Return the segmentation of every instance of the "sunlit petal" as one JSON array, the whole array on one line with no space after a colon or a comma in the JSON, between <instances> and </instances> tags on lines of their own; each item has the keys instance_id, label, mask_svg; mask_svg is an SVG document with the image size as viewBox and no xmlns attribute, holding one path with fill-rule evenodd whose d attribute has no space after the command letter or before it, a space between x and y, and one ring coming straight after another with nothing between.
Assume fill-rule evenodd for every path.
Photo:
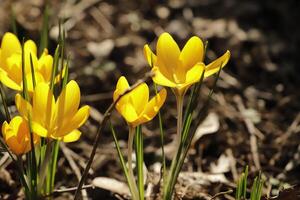
<instances>
[{"instance_id":1,"label":"sunlit petal","mask_svg":"<svg viewBox=\"0 0 300 200\"><path fill-rule=\"evenodd\" d=\"M176 87L177 85L177 84L166 77L162 74L159 68L155 67L154 68L153 66L152 71L155 75L153 76L153 80L156 84L169 87Z\"/></svg>"},{"instance_id":2,"label":"sunlit petal","mask_svg":"<svg viewBox=\"0 0 300 200\"><path fill-rule=\"evenodd\" d=\"M47 83L41 83L37 85L36 86L36 87L33 94L33 120L40 123L41 124L45 127L50 126L51 122L51 117L52 119L55 109L54 110L55 104L55 102L54 97Z\"/></svg>"},{"instance_id":3,"label":"sunlit petal","mask_svg":"<svg viewBox=\"0 0 300 200\"><path fill-rule=\"evenodd\" d=\"M57 137L62 137L69 132L70 132L78 128L84 124L88 118L89 117L90 107L86 105L86 106L81 107L77 112L72 118L65 118L62 124L59 128L54 136Z\"/></svg>"},{"instance_id":4,"label":"sunlit petal","mask_svg":"<svg viewBox=\"0 0 300 200\"><path fill-rule=\"evenodd\" d=\"M132 104L135 110L138 115L143 111L144 107L147 103L149 99L149 89L147 85L148 84L142 83L130 92L131 93L127 95L131 96L129 97L129 101L128 103Z\"/></svg>"},{"instance_id":5,"label":"sunlit petal","mask_svg":"<svg viewBox=\"0 0 300 200\"><path fill-rule=\"evenodd\" d=\"M177 44L174 40L171 35L167 33L164 33L160 35L160 36L157 43L157 59L162 61L168 68L173 68L177 66L177 61L178 59L180 54L180 50Z\"/></svg>"},{"instance_id":6,"label":"sunlit petal","mask_svg":"<svg viewBox=\"0 0 300 200\"><path fill-rule=\"evenodd\" d=\"M166 89L163 89L154 97L146 104L142 114L141 115L139 120L139 124L144 123L153 119L158 112L161 107L164 103L166 99L167 93Z\"/></svg>"},{"instance_id":7,"label":"sunlit petal","mask_svg":"<svg viewBox=\"0 0 300 200\"><path fill-rule=\"evenodd\" d=\"M228 63L230 56L230 52L228 51L226 51L223 55L212 62L206 66L205 71L204 77L208 77L216 73Z\"/></svg>"},{"instance_id":8,"label":"sunlit petal","mask_svg":"<svg viewBox=\"0 0 300 200\"><path fill-rule=\"evenodd\" d=\"M31 115L32 111L32 107L18 92L15 97L15 102L17 109L21 116L25 118L26 119L28 119L28 116Z\"/></svg>"},{"instance_id":9,"label":"sunlit petal","mask_svg":"<svg viewBox=\"0 0 300 200\"><path fill-rule=\"evenodd\" d=\"M2 39L1 48L2 53L1 54L2 59L0 59L1 60L6 61L7 58L13 54L17 53L20 54L21 54L22 51L20 42L17 37L13 34L9 32L5 33ZM0 64L4 64L2 63L0 63ZM1 65L0 67L2 67Z\"/></svg>"},{"instance_id":10,"label":"sunlit petal","mask_svg":"<svg viewBox=\"0 0 300 200\"><path fill-rule=\"evenodd\" d=\"M190 38L186 44L185 45L180 54L179 60L180 59L182 63L182 67L185 68L186 71L193 67L196 63L203 62L204 50L204 48L202 40L198 37L194 36L195 37Z\"/></svg>"},{"instance_id":11,"label":"sunlit petal","mask_svg":"<svg viewBox=\"0 0 300 200\"><path fill-rule=\"evenodd\" d=\"M22 89L21 85L17 83L8 76L6 72L1 69L0 70L0 79L3 84L8 87L14 90L21 91Z\"/></svg>"},{"instance_id":12,"label":"sunlit petal","mask_svg":"<svg viewBox=\"0 0 300 200\"><path fill-rule=\"evenodd\" d=\"M56 104L57 104L58 119L58 123L60 123L62 122L64 118L72 117L76 113L79 106L80 100L80 89L78 85L75 81L71 80L66 86L63 90L59 96Z\"/></svg>"},{"instance_id":13,"label":"sunlit petal","mask_svg":"<svg viewBox=\"0 0 300 200\"><path fill-rule=\"evenodd\" d=\"M73 131L69 133L61 138L62 141L68 143L68 142L72 142L76 141L80 138L81 134L82 133L78 130L73 130Z\"/></svg>"},{"instance_id":14,"label":"sunlit petal","mask_svg":"<svg viewBox=\"0 0 300 200\"><path fill-rule=\"evenodd\" d=\"M116 87L116 91L115 89L113 96L113 100L116 101L119 96L124 93L124 91L130 87L127 80L124 76L121 76L118 80Z\"/></svg>"},{"instance_id":15,"label":"sunlit petal","mask_svg":"<svg viewBox=\"0 0 300 200\"><path fill-rule=\"evenodd\" d=\"M157 59L156 55L154 54L148 45L145 45L144 48L144 56L146 59L150 67L151 67L155 66Z\"/></svg>"}]
</instances>

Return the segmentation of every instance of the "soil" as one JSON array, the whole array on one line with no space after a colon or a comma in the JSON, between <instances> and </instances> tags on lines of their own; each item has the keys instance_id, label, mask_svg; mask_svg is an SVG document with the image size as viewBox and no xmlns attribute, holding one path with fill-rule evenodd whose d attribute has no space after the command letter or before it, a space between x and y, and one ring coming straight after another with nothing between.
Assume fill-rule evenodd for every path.
<instances>
[{"instance_id":1,"label":"soil","mask_svg":"<svg viewBox=\"0 0 300 200\"><path fill-rule=\"evenodd\" d=\"M216 89L208 106L204 103L214 82L213 76L206 80L201 92L199 108L205 107L203 123L193 125L199 128L181 173L176 189L176 198L181 199L208 199L221 192L215 199L234 199L234 193L225 192L234 189L239 176L247 164L249 168L249 186L261 170L265 182L263 192L265 198L277 196L277 199L300 199L298 189L291 189L279 195L279 191L299 184L300 170L300 92L299 65L300 29L298 25L300 2L295 0L282 1L238 0L176 0L162 1L156 0L132 1L116 0L108 1L98 0L74 1L70 0L62 1L49 1L50 17L50 37L49 50L53 55L57 42L58 19L63 18L67 34L66 46L70 61L70 78L78 81L81 88L82 102L91 106L91 115L88 121L81 129L83 134L80 140L63 146L59 156L56 184L56 189L75 187L79 181L70 160L75 161L75 169L82 173L90 154L97 129L105 111L112 102L112 93L118 78L122 75L126 76L131 84L142 78L149 69L143 55L143 46L148 43L154 50L157 38L164 31L169 32L182 48L189 37L196 35L208 42L206 64L222 55L227 49L231 51L230 61L221 73ZM19 38L31 38L38 42L42 23L42 15L45 5L43 0L14 1L4 0L0 2L0 36L12 29L11 22L13 9L17 25ZM106 177L125 182L109 127L107 126L101 137L96 156L86 184L96 183L98 177ZM155 196L160 167L160 139L158 121L154 121L143 126L144 140L145 162L148 169L146 188ZM17 199L21 191L14 165L8 159L1 163L0 174L0 189L1 199ZM176 131L176 112L175 99L170 89L167 102L162 109L165 132L165 148L169 150ZM125 121L114 111L110 119L115 127L121 147L125 155L128 130ZM125 198L112 189L102 189L96 186L86 190L89 199L121 199ZM55 193L55 199L72 199L73 192ZM7 89L10 99L11 110L14 110L13 91ZM168 163L172 157L172 151L166 154Z\"/></svg>"}]
</instances>

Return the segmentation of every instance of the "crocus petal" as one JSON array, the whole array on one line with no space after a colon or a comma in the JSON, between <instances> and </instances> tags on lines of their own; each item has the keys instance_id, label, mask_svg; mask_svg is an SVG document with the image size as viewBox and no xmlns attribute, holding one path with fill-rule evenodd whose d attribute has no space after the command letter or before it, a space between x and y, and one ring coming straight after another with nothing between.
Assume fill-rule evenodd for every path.
<instances>
[{"instance_id":1,"label":"crocus petal","mask_svg":"<svg viewBox=\"0 0 300 200\"><path fill-rule=\"evenodd\" d=\"M56 104L57 108L58 116L58 123L62 122L64 119L72 116L76 113L79 106L80 100L80 89L78 85L75 81L71 80L66 86L63 90L59 96Z\"/></svg>"},{"instance_id":2,"label":"crocus petal","mask_svg":"<svg viewBox=\"0 0 300 200\"><path fill-rule=\"evenodd\" d=\"M157 49L156 47L157 53L157 60L156 65L159 69L162 74L170 80L172 80L179 81L177 75L176 71L178 64L180 52L180 50L177 44L174 40L171 35L167 33L164 33L160 35L160 36L157 43Z\"/></svg>"},{"instance_id":3,"label":"crocus petal","mask_svg":"<svg viewBox=\"0 0 300 200\"><path fill-rule=\"evenodd\" d=\"M28 117L32 112L32 107L18 92L15 97L15 102L17 109L21 116L25 118L26 119L28 119Z\"/></svg>"},{"instance_id":4,"label":"crocus petal","mask_svg":"<svg viewBox=\"0 0 300 200\"><path fill-rule=\"evenodd\" d=\"M138 125L144 123L153 119L158 112L161 107L164 103L166 99L167 93L166 89L163 88L160 92L147 103L143 111L143 112L139 118L139 119L136 125Z\"/></svg>"},{"instance_id":5,"label":"crocus petal","mask_svg":"<svg viewBox=\"0 0 300 200\"><path fill-rule=\"evenodd\" d=\"M44 127L49 126L53 123L52 120L55 110L55 100L53 94L50 89L47 83L39 83L35 88L33 95L33 118L32 120L39 123L43 125Z\"/></svg>"},{"instance_id":6,"label":"crocus petal","mask_svg":"<svg viewBox=\"0 0 300 200\"><path fill-rule=\"evenodd\" d=\"M36 122L32 121L31 120L31 124L32 132L36 134L37 135L41 136L42 137L47 137L48 135L48 130L40 124Z\"/></svg>"},{"instance_id":7,"label":"crocus petal","mask_svg":"<svg viewBox=\"0 0 300 200\"><path fill-rule=\"evenodd\" d=\"M1 47L2 51L1 56L3 61L5 61L11 55L16 53L21 54L22 50L21 51L21 46L20 42L17 37L13 34L9 32L7 34L6 32L2 39ZM2 62L1 64L3 64ZM2 67L1 65L0 67Z\"/></svg>"},{"instance_id":8,"label":"crocus petal","mask_svg":"<svg viewBox=\"0 0 300 200\"><path fill-rule=\"evenodd\" d=\"M203 72L204 72L205 66L203 63L199 63L197 64L186 73L186 83L183 85L191 85L199 81L201 77Z\"/></svg>"},{"instance_id":9,"label":"crocus petal","mask_svg":"<svg viewBox=\"0 0 300 200\"><path fill-rule=\"evenodd\" d=\"M132 104L135 110L138 115L143 111L144 107L147 103L149 99L149 89L146 83L142 83L130 92L130 94L126 94L131 97L129 97L129 101L128 103Z\"/></svg>"},{"instance_id":10,"label":"crocus petal","mask_svg":"<svg viewBox=\"0 0 300 200\"><path fill-rule=\"evenodd\" d=\"M82 133L78 130L73 130L73 131L69 133L60 139L63 140L61 141L68 143L68 142L72 142L76 141L80 138L81 134Z\"/></svg>"},{"instance_id":11,"label":"crocus petal","mask_svg":"<svg viewBox=\"0 0 300 200\"><path fill-rule=\"evenodd\" d=\"M180 54L180 50L177 44L174 40L171 35L167 33L164 33L160 35L157 43L157 54L158 60L162 60L163 63L167 66L171 68L176 67L177 63L176 61L178 60Z\"/></svg>"},{"instance_id":12,"label":"crocus petal","mask_svg":"<svg viewBox=\"0 0 300 200\"><path fill-rule=\"evenodd\" d=\"M78 128L84 124L88 118L89 117L90 107L86 105L86 106L81 107L74 116L70 119L67 118L65 119L60 127L54 135L54 137L62 137L66 135L68 133Z\"/></svg>"},{"instance_id":13,"label":"crocus petal","mask_svg":"<svg viewBox=\"0 0 300 200\"><path fill-rule=\"evenodd\" d=\"M28 122L23 119L22 117L18 116L16 116L11 120L9 124L6 122L4 122L2 127L2 131L4 138L5 141L8 146L12 151L14 153L18 155L28 152L31 149L29 137L29 131Z\"/></svg>"},{"instance_id":14,"label":"crocus petal","mask_svg":"<svg viewBox=\"0 0 300 200\"><path fill-rule=\"evenodd\" d=\"M21 91L22 89L21 85L20 85L10 78L5 71L3 71L0 67L0 79L3 84L8 87L14 90Z\"/></svg>"},{"instance_id":15,"label":"crocus petal","mask_svg":"<svg viewBox=\"0 0 300 200\"><path fill-rule=\"evenodd\" d=\"M194 36L188 40L181 52L180 55L179 59L180 59L182 63L182 67L185 68L186 71L193 67L196 63L203 62L204 50L204 46L202 40L198 37Z\"/></svg>"},{"instance_id":16,"label":"crocus petal","mask_svg":"<svg viewBox=\"0 0 300 200\"><path fill-rule=\"evenodd\" d=\"M125 105L120 105L122 106L118 109L117 107L117 109L125 119L128 123L134 122L138 117L138 116L135 109L134 108L132 104L123 104Z\"/></svg>"},{"instance_id":17,"label":"crocus petal","mask_svg":"<svg viewBox=\"0 0 300 200\"><path fill-rule=\"evenodd\" d=\"M205 71L204 78L205 76L205 78L210 76L216 73L228 63L230 56L230 52L228 51L226 51L223 55L206 66Z\"/></svg>"},{"instance_id":18,"label":"crocus petal","mask_svg":"<svg viewBox=\"0 0 300 200\"><path fill-rule=\"evenodd\" d=\"M24 44L24 49L25 53L31 53L35 55L37 54L37 47L35 43L33 43L35 42L31 40L27 40Z\"/></svg>"},{"instance_id":19,"label":"crocus petal","mask_svg":"<svg viewBox=\"0 0 300 200\"><path fill-rule=\"evenodd\" d=\"M30 92L32 94L34 90L34 83L32 79L33 78L31 73L29 73L26 75L27 87L28 92ZM35 78L35 83L37 84L42 83L46 82L45 81L43 77L39 72L35 72L34 74Z\"/></svg>"},{"instance_id":20,"label":"crocus petal","mask_svg":"<svg viewBox=\"0 0 300 200\"><path fill-rule=\"evenodd\" d=\"M153 67L152 70L153 73L155 74L152 79L153 79L154 82L159 85L170 87L176 87L177 84L171 80L164 76L164 73L163 75L158 67Z\"/></svg>"},{"instance_id":21,"label":"crocus petal","mask_svg":"<svg viewBox=\"0 0 300 200\"><path fill-rule=\"evenodd\" d=\"M53 57L50 55L44 55L46 56L41 56L41 57L38 61L38 67L37 71L42 74L43 77L45 81L50 82L51 75L52 71Z\"/></svg>"},{"instance_id":22,"label":"crocus petal","mask_svg":"<svg viewBox=\"0 0 300 200\"><path fill-rule=\"evenodd\" d=\"M144 56L146 59L150 67L153 67L155 64L157 60L157 57L156 56L152 51L148 45L144 45Z\"/></svg>"},{"instance_id":23,"label":"crocus petal","mask_svg":"<svg viewBox=\"0 0 300 200\"><path fill-rule=\"evenodd\" d=\"M118 80L116 87L116 91L115 89L113 96L113 100L116 101L119 96L124 93L124 91L130 87L127 80L124 76L121 76Z\"/></svg>"}]
</instances>

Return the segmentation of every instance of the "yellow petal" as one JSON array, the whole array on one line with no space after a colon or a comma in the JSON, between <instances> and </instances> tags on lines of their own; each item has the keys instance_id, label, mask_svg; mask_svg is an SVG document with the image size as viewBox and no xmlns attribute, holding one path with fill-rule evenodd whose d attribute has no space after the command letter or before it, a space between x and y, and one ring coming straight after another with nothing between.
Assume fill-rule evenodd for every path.
<instances>
[{"instance_id":1,"label":"yellow petal","mask_svg":"<svg viewBox=\"0 0 300 200\"><path fill-rule=\"evenodd\" d=\"M78 130L73 130L73 131L69 133L63 137L62 138L61 140L64 142L69 143L67 142L72 142L76 141L80 138L81 134L82 133Z\"/></svg>"},{"instance_id":2,"label":"yellow petal","mask_svg":"<svg viewBox=\"0 0 300 200\"><path fill-rule=\"evenodd\" d=\"M157 59L156 55L153 53L148 45L144 45L144 49L143 53L144 51L144 56L146 59L150 67L151 67L155 66Z\"/></svg>"},{"instance_id":3,"label":"yellow petal","mask_svg":"<svg viewBox=\"0 0 300 200\"><path fill-rule=\"evenodd\" d=\"M205 76L205 78L210 76L216 73L228 63L230 56L230 52L227 50L223 55L212 62L206 66L205 71L204 78Z\"/></svg>"},{"instance_id":4,"label":"yellow petal","mask_svg":"<svg viewBox=\"0 0 300 200\"><path fill-rule=\"evenodd\" d=\"M149 89L146 83L142 83L134 89L129 93L127 95L129 96L129 100L128 103L132 104L138 116L142 111L143 111L145 106L148 102L149 98Z\"/></svg>"},{"instance_id":5,"label":"yellow petal","mask_svg":"<svg viewBox=\"0 0 300 200\"><path fill-rule=\"evenodd\" d=\"M160 92L147 103L143 112L139 118L138 122L134 125L138 125L144 123L153 119L156 115L161 107L164 103L166 99L167 93L166 89L163 88Z\"/></svg>"},{"instance_id":6,"label":"yellow petal","mask_svg":"<svg viewBox=\"0 0 300 200\"><path fill-rule=\"evenodd\" d=\"M22 89L21 85L17 83L8 76L6 72L1 69L0 70L0 79L3 84L8 87L14 90L21 91Z\"/></svg>"},{"instance_id":7,"label":"yellow petal","mask_svg":"<svg viewBox=\"0 0 300 200\"><path fill-rule=\"evenodd\" d=\"M116 101L119 96L124 93L125 90L130 87L127 80L124 76L121 76L118 80L116 87L116 91L115 89L113 96L113 100Z\"/></svg>"},{"instance_id":8,"label":"yellow petal","mask_svg":"<svg viewBox=\"0 0 300 200\"><path fill-rule=\"evenodd\" d=\"M180 50L177 44L174 40L171 35L167 33L164 33L160 35L157 43L157 56L158 60L161 60L168 68L172 68L176 67L178 58L179 58L180 52Z\"/></svg>"},{"instance_id":9,"label":"yellow petal","mask_svg":"<svg viewBox=\"0 0 300 200\"><path fill-rule=\"evenodd\" d=\"M55 122L53 122L53 117L55 110L55 102L53 94L50 89L47 83L40 83L36 85L33 95L32 104L33 102L33 109L32 120L36 122L41 124L43 127L49 126Z\"/></svg>"},{"instance_id":10,"label":"yellow petal","mask_svg":"<svg viewBox=\"0 0 300 200\"><path fill-rule=\"evenodd\" d=\"M18 155L21 154L28 152L31 148L29 140L29 129L27 121L25 121L22 117L18 116L16 116L11 120L9 124L6 121L3 125L2 131L3 131L5 141L9 147L12 151L14 153Z\"/></svg>"},{"instance_id":11,"label":"yellow petal","mask_svg":"<svg viewBox=\"0 0 300 200\"><path fill-rule=\"evenodd\" d=\"M134 121L138 118L138 116L132 104L125 104L121 106L120 110L118 110L120 114L124 117L127 122L130 123Z\"/></svg>"},{"instance_id":12,"label":"yellow petal","mask_svg":"<svg viewBox=\"0 0 300 200\"><path fill-rule=\"evenodd\" d=\"M205 67L206 66L202 63L199 63L197 64L188 71L187 72L186 77L186 81L185 85L190 85L195 83L199 81L204 71Z\"/></svg>"},{"instance_id":13,"label":"yellow petal","mask_svg":"<svg viewBox=\"0 0 300 200\"><path fill-rule=\"evenodd\" d=\"M21 49L21 45L17 37L13 34L9 32L6 32L2 39L1 48L2 53L1 54L2 59L0 59L1 60L5 62L6 62L6 59L13 54L17 53L20 54L21 54L22 50ZM5 64L1 62L0 64L2 65ZM1 65L0 67L2 67Z\"/></svg>"},{"instance_id":14,"label":"yellow petal","mask_svg":"<svg viewBox=\"0 0 300 200\"><path fill-rule=\"evenodd\" d=\"M48 135L48 130L40 124L34 121L31 121L31 124L32 132L36 134L37 135L41 136L42 137L47 137Z\"/></svg>"},{"instance_id":15,"label":"yellow petal","mask_svg":"<svg viewBox=\"0 0 300 200\"><path fill-rule=\"evenodd\" d=\"M188 70L194 66L197 64L195 63L203 62L204 46L202 40L198 37L194 36L188 40L181 52L180 55L179 59L180 59L182 63L182 67L186 70Z\"/></svg>"},{"instance_id":16,"label":"yellow petal","mask_svg":"<svg viewBox=\"0 0 300 200\"><path fill-rule=\"evenodd\" d=\"M44 55L46 56L41 56L41 57L38 61L38 67L37 71L42 74L43 77L45 81L50 82L51 74L52 72L53 58L51 55Z\"/></svg>"},{"instance_id":17,"label":"yellow petal","mask_svg":"<svg viewBox=\"0 0 300 200\"><path fill-rule=\"evenodd\" d=\"M66 86L61 93L58 98L56 105L58 117L58 123L60 123L62 122L64 118L66 118L74 116L78 109L80 101L80 89L78 85L75 81L71 80Z\"/></svg>"},{"instance_id":18,"label":"yellow petal","mask_svg":"<svg viewBox=\"0 0 300 200\"><path fill-rule=\"evenodd\" d=\"M62 124L54 135L54 137L62 137L74 130L77 129L85 123L89 116L90 108L88 105L81 107L74 116L73 115L71 119L65 118Z\"/></svg>"},{"instance_id":19,"label":"yellow petal","mask_svg":"<svg viewBox=\"0 0 300 200\"><path fill-rule=\"evenodd\" d=\"M156 52L157 50L157 61L156 65L161 73L170 80L174 79L176 81L180 81L175 79L180 79L180 77L177 77L177 75L176 71L179 61L180 50L177 44L174 40L171 35L167 33L162 33L164 34L161 34L158 40L157 45Z\"/></svg>"},{"instance_id":20,"label":"yellow petal","mask_svg":"<svg viewBox=\"0 0 300 200\"><path fill-rule=\"evenodd\" d=\"M177 85L171 78L171 80L164 76L164 74L162 74L159 68L155 67L153 67L152 70L153 73L155 74L153 78L152 78L155 83L159 85L170 87L176 87Z\"/></svg>"},{"instance_id":21,"label":"yellow petal","mask_svg":"<svg viewBox=\"0 0 300 200\"><path fill-rule=\"evenodd\" d=\"M32 75L33 74L29 73L26 75L27 87L28 92L30 92L32 94L34 91L32 76ZM45 81L43 77L39 72L36 72L34 73L35 77L35 82L37 86L40 83L44 83Z\"/></svg>"},{"instance_id":22,"label":"yellow petal","mask_svg":"<svg viewBox=\"0 0 300 200\"><path fill-rule=\"evenodd\" d=\"M24 54L25 70L26 74L29 73L31 73L31 65L33 65L33 67L35 70L38 66L37 49L36 44L31 40L27 40L24 45ZM31 62L32 60L32 63Z\"/></svg>"},{"instance_id":23,"label":"yellow petal","mask_svg":"<svg viewBox=\"0 0 300 200\"><path fill-rule=\"evenodd\" d=\"M8 125L7 121L4 121L2 125L2 134L4 139L6 139L9 127L9 123Z\"/></svg>"},{"instance_id":24,"label":"yellow petal","mask_svg":"<svg viewBox=\"0 0 300 200\"><path fill-rule=\"evenodd\" d=\"M17 94L16 94L15 98L15 102L17 109L21 116L25 118L26 119L28 119L28 116L31 115L32 111L32 107L19 93Z\"/></svg>"}]
</instances>

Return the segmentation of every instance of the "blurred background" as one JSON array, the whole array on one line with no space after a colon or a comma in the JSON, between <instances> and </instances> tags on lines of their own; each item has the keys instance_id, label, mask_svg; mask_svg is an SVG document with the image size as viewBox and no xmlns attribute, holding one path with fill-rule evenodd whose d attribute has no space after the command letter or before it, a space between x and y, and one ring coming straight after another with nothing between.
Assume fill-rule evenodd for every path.
<instances>
[{"instance_id":1,"label":"blurred background","mask_svg":"<svg viewBox=\"0 0 300 200\"><path fill-rule=\"evenodd\" d=\"M67 53L71 59L70 78L78 81L81 87L82 103L92 106L91 116L82 130L83 134L81 139L75 143L63 145L58 164L57 188L75 186L90 154L96 131L106 109L112 101L112 93L118 78L122 75L127 76L131 84L143 77L149 68L143 56L143 46L148 43L154 51L158 35L165 31L169 32L182 48L190 36L197 35L209 43L205 62L208 63L223 54L226 50L230 50L232 55L230 61L221 73L216 90L200 124L193 124L197 127L196 136L178 182L176 191L178 198L189 199L208 199L216 193L233 189L238 177L248 164L251 180L261 170L265 179L264 190L265 197L277 195L280 189L299 184L300 152L300 119L299 64L300 30L298 21L300 17L300 2L296 0L279 1L267 0L171 0L167 1L157 0L114 0L110 1L98 0L54 0L49 2L50 23L49 32L50 41L49 49L52 56L57 43L59 18L63 19L67 37L66 43ZM94 183L96 188L87 190L87 195L92 199L122 199L122 192L113 185L104 187L103 180L96 177L107 177L120 181L125 181L110 132L108 128L102 134L102 139L87 183ZM0 38L6 31L12 31L12 16L15 15L19 38L31 38L38 43L39 39L45 2L41 0L0 0ZM148 169L147 189L154 195L158 190L160 163L160 144L158 122L155 120L143 127L145 143L145 162ZM0 161L0 193L2 197L15 199L19 192L18 179L13 165L2 157ZM173 154L170 145L176 131L176 120L175 99L170 90L167 103L162 110L166 131L165 136L168 162ZM120 144L126 154L127 129L124 120L115 112L111 119L118 133ZM212 77L207 79L201 93L200 110L214 81ZM71 199L71 193L57 194L57 199ZM7 89L10 96L11 111L15 111L12 91ZM225 194L218 199L232 199L233 194Z\"/></svg>"}]
</instances>

